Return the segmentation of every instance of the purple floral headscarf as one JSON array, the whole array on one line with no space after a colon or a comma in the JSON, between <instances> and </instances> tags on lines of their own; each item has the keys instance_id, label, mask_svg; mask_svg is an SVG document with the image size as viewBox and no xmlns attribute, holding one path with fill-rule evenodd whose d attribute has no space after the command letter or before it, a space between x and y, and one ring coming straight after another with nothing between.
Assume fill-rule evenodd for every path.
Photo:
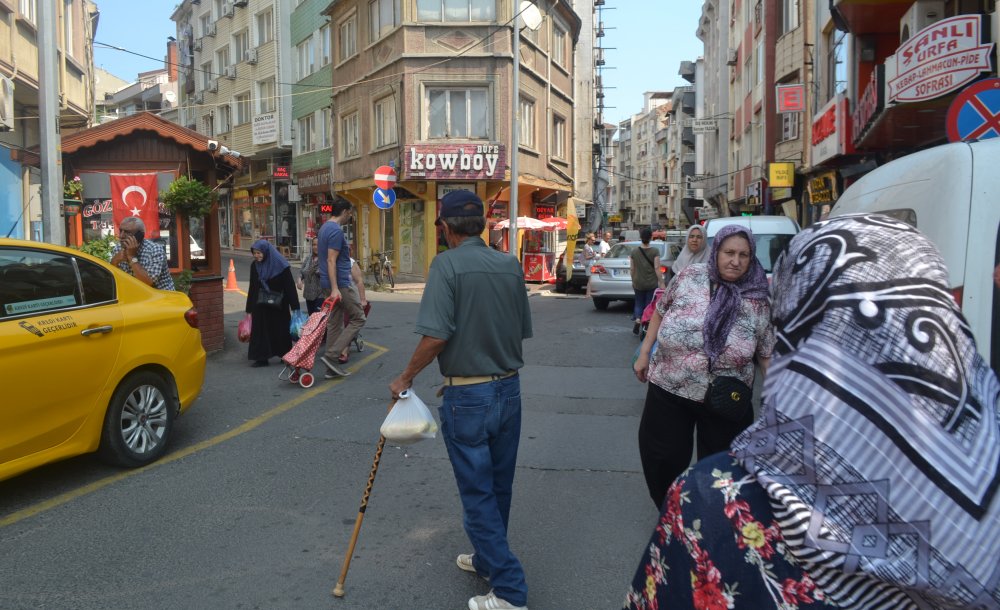
<instances>
[{"instance_id":1,"label":"purple floral headscarf","mask_svg":"<svg viewBox=\"0 0 1000 610\"><path fill-rule=\"evenodd\" d=\"M715 235L707 261L709 276L714 288L703 329L704 346L711 365L725 348L727 338L732 327L735 322L743 299L768 299L769 289L766 273L756 256L756 243L751 231L748 227L732 224L724 227ZM720 248L725 239L736 234L741 234L749 241L751 260L747 272L735 282L728 282L721 277L718 268L717 257Z\"/></svg>"}]
</instances>

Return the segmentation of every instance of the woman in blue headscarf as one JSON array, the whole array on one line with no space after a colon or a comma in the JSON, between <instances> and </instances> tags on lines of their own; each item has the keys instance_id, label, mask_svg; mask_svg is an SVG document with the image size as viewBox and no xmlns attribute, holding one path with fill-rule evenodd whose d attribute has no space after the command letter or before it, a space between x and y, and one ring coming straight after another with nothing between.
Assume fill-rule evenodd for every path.
<instances>
[{"instance_id":1,"label":"woman in blue headscarf","mask_svg":"<svg viewBox=\"0 0 1000 610\"><path fill-rule=\"evenodd\" d=\"M255 261L252 265L245 312L253 317L248 352L253 367L267 366L269 358L284 356L293 347L290 332L291 310L299 310L300 306L289 263L269 241L261 239L255 242L251 248ZM269 293L279 293L270 300L278 302L269 304L265 298Z\"/></svg>"},{"instance_id":2,"label":"woman in blue headscarf","mask_svg":"<svg viewBox=\"0 0 1000 610\"><path fill-rule=\"evenodd\" d=\"M639 451L647 486L652 499L659 509L671 482L689 466L696 430L698 459L726 449L734 438L753 421L752 408L735 418L728 420L705 409L704 400L709 383L717 376L736 377L748 386L754 386L755 362L765 369L774 345L766 273L756 257L754 238L749 228L733 224L723 227L716 235L706 262L689 265L671 283L657 305L633 369L640 382L650 381L639 431ZM655 340L659 346L650 358L650 350Z\"/></svg>"}]
</instances>

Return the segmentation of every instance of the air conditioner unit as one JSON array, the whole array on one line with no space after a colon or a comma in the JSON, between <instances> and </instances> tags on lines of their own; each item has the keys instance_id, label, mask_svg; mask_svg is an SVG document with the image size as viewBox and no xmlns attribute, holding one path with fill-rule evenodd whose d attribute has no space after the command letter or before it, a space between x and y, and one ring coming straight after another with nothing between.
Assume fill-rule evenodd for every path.
<instances>
[{"instance_id":1,"label":"air conditioner unit","mask_svg":"<svg viewBox=\"0 0 1000 610\"><path fill-rule=\"evenodd\" d=\"M901 44L909 39L919 31L945 17L945 2L941 0L916 0L900 20L900 26L899 39Z\"/></svg>"},{"instance_id":2,"label":"air conditioner unit","mask_svg":"<svg viewBox=\"0 0 1000 610\"><path fill-rule=\"evenodd\" d=\"M216 24L213 22L206 25L204 36L216 36Z\"/></svg>"},{"instance_id":3,"label":"air conditioner unit","mask_svg":"<svg viewBox=\"0 0 1000 610\"><path fill-rule=\"evenodd\" d=\"M196 38L193 44L193 50L196 51L201 51L202 49L202 38Z\"/></svg>"},{"instance_id":4,"label":"air conditioner unit","mask_svg":"<svg viewBox=\"0 0 1000 610\"><path fill-rule=\"evenodd\" d=\"M222 17L234 17L234 8L232 4L227 2L223 3L222 10Z\"/></svg>"},{"instance_id":5,"label":"air conditioner unit","mask_svg":"<svg viewBox=\"0 0 1000 610\"><path fill-rule=\"evenodd\" d=\"M197 105L203 104L204 100L204 93L199 91L194 94L192 98L192 102Z\"/></svg>"},{"instance_id":6,"label":"air conditioner unit","mask_svg":"<svg viewBox=\"0 0 1000 610\"><path fill-rule=\"evenodd\" d=\"M0 75L0 131L14 131L14 83L10 78Z\"/></svg>"},{"instance_id":7,"label":"air conditioner unit","mask_svg":"<svg viewBox=\"0 0 1000 610\"><path fill-rule=\"evenodd\" d=\"M213 93L218 91L218 83L219 79L217 78L213 78L209 83L209 84L206 91L213 92Z\"/></svg>"},{"instance_id":8,"label":"air conditioner unit","mask_svg":"<svg viewBox=\"0 0 1000 610\"><path fill-rule=\"evenodd\" d=\"M257 64L258 58L258 52L256 48L251 48L246 50L246 59L247 63L252 65Z\"/></svg>"},{"instance_id":9,"label":"air conditioner unit","mask_svg":"<svg viewBox=\"0 0 1000 610\"><path fill-rule=\"evenodd\" d=\"M235 0L234 5L236 7L246 7L248 4L248 0Z\"/></svg>"},{"instance_id":10,"label":"air conditioner unit","mask_svg":"<svg viewBox=\"0 0 1000 610\"><path fill-rule=\"evenodd\" d=\"M236 71L236 65L231 65L225 67L224 73L226 77L232 80L236 79L237 74Z\"/></svg>"},{"instance_id":11,"label":"air conditioner unit","mask_svg":"<svg viewBox=\"0 0 1000 610\"><path fill-rule=\"evenodd\" d=\"M738 49L729 49L727 55L726 64L730 66L735 66L738 62Z\"/></svg>"}]
</instances>

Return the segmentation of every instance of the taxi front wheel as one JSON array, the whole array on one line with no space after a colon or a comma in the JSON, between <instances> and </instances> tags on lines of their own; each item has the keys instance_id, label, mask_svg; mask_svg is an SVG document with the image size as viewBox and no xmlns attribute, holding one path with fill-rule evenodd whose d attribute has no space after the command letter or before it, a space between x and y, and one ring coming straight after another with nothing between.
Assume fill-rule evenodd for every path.
<instances>
[{"instance_id":1,"label":"taxi front wheel","mask_svg":"<svg viewBox=\"0 0 1000 610\"><path fill-rule=\"evenodd\" d=\"M127 467L139 467L153 462L165 452L177 410L176 398L171 390L171 384L159 375L149 371L141 371L131 375L124 380L114 394L105 417L100 446L98 453L102 460L115 465Z\"/></svg>"}]
</instances>

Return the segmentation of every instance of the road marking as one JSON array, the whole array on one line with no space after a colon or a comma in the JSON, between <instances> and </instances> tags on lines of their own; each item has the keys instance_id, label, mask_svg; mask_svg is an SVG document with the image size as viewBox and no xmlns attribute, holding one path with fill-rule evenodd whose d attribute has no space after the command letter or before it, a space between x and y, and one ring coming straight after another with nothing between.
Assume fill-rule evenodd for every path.
<instances>
[{"instance_id":1,"label":"road marking","mask_svg":"<svg viewBox=\"0 0 1000 610\"><path fill-rule=\"evenodd\" d=\"M0 528L6 527L65 504L133 476L187 457L191 455L253 430L269 420L298 406L304 402L321 394L348 378L341 377L321 383L314 387L307 389L298 397L285 402L231 430L201 442L170 453L153 463L141 468L123 471L96 481L79 488L41 502L0 518ZM376 350L358 362L356 369L360 369L390 350L365 340L366 347L371 346Z\"/></svg>"}]
</instances>

